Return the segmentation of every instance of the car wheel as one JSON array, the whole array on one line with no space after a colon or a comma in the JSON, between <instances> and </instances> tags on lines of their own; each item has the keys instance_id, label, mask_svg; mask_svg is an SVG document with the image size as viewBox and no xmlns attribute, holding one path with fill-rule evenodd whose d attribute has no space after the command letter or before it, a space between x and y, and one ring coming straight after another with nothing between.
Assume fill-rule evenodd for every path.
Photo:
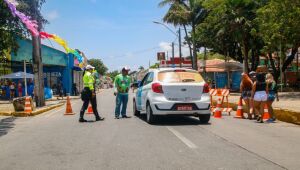
<instances>
[{"instance_id":1,"label":"car wheel","mask_svg":"<svg viewBox=\"0 0 300 170\"><path fill-rule=\"evenodd\" d=\"M199 117L200 123L205 124L207 124L209 122L211 115L209 114L205 114L207 115L199 115Z\"/></svg>"},{"instance_id":2,"label":"car wheel","mask_svg":"<svg viewBox=\"0 0 300 170\"><path fill-rule=\"evenodd\" d=\"M154 117L153 112L149 103L147 103L146 110L146 119L149 124L153 124L154 123L155 115Z\"/></svg>"},{"instance_id":3,"label":"car wheel","mask_svg":"<svg viewBox=\"0 0 300 170\"><path fill-rule=\"evenodd\" d=\"M136 103L134 99L133 101L133 108L134 114L135 116L139 116L140 115L140 111L137 110Z\"/></svg>"}]
</instances>

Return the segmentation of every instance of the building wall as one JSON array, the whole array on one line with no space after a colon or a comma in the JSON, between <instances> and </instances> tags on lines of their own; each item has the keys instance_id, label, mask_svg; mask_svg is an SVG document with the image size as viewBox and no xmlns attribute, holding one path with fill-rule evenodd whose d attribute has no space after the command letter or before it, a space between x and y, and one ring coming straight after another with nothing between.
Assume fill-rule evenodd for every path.
<instances>
[{"instance_id":1,"label":"building wall","mask_svg":"<svg viewBox=\"0 0 300 170\"><path fill-rule=\"evenodd\" d=\"M45 87L52 88L60 83L62 83L64 89L67 93L71 93L72 89L73 76L74 56L44 45L42 45L41 48L43 66ZM31 40L22 40L18 40L19 48L17 54L11 53L11 66L12 72L22 71L24 70L23 61L25 60L29 63L26 68L27 68L27 73L33 73L32 68L32 44Z\"/></svg>"}]
</instances>

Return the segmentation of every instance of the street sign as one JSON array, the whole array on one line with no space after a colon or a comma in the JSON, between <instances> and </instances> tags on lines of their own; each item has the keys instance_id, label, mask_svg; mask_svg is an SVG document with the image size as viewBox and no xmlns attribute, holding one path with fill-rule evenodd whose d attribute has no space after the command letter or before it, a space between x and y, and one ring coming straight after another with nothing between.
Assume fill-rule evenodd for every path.
<instances>
[{"instance_id":1,"label":"street sign","mask_svg":"<svg viewBox=\"0 0 300 170\"><path fill-rule=\"evenodd\" d=\"M157 55L157 59L158 61L165 60L165 52L158 52Z\"/></svg>"}]
</instances>

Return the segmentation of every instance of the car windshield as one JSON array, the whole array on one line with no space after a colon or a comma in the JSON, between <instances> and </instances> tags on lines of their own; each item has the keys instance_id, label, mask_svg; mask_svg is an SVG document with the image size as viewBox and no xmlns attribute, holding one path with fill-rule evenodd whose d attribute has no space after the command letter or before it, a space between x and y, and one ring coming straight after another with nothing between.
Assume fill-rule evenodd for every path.
<instances>
[{"instance_id":1,"label":"car windshield","mask_svg":"<svg viewBox=\"0 0 300 170\"><path fill-rule=\"evenodd\" d=\"M158 73L158 79L160 82L169 83L188 83L192 82L195 83L199 83L203 81L203 79L202 77L199 73L195 72L182 70L182 71L173 70L171 71L165 71Z\"/></svg>"}]
</instances>

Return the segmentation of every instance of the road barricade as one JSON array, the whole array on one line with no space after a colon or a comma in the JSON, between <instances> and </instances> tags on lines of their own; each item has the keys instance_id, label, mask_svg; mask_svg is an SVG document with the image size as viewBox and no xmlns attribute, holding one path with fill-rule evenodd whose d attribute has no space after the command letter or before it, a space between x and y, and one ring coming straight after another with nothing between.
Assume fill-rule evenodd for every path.
<instances>
[{"instance_id":1,"label":"road barricade","mask_svg":"<svg viewBox=\"0 0 300 170\"><path fill-rule=\"evenodd\" d=\"M210 89L209 94L210 94L211 102L211 110L214 114L216 110L216 108L213 103L213 97L216 96L218 97L217 102L220 98L221 102L222 107L223 106L225 105L226 107L223 108L218 108L219 111L221 109L221 113L222 112L228 113L228 115L231 115L232 108L229 107L229 102L228 98L230 94L230 93L229 89ZM226 102L224 102L224 99L226 99Z\"/></svg>"}]
</instances>

